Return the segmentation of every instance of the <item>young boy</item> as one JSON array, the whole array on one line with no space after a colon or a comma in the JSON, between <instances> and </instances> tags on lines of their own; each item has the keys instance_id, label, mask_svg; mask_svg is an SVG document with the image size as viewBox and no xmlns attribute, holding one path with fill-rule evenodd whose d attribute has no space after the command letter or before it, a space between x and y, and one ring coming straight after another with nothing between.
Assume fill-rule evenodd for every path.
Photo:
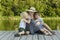
<instances>
[{"instance_id":1,"label":"young boy","mask_svg":"<svg viewBox=\"0 0 60 40\"><path fill-rule=\"evenodd\" d=\"M22 18L20 22L19 30L18 34L14 35L17 36L19 36L25 34L29 34L30 33L28 29L27 31L26 28L26 24L29 24L30 22L30 18L28 14L26 13L28 12L24 12L20 14L22 15L21 16ZM29 29L29 27L27 28Z\"/></svg>"},{"instance_id":2,"label":"young boy","mask_svg":"<svg viewBox=\"0 0 60 40\"><path fill-rule=\"evenodd\" d=\"M40 19L38 12L35 12L33 16L34 16L34 19L37 27L39 27L40 31L41 31L46 35L52 35L52 33L43 26L44 22L43 21L41 17Z\"/></svg>"}]
</instances>

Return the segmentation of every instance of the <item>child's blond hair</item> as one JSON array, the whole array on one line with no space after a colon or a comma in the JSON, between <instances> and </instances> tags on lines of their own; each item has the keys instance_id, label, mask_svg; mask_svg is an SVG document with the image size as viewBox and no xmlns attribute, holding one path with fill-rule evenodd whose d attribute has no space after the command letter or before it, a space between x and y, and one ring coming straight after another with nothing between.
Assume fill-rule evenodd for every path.
<instances>
[{"instance_id":1,"label":"child's blond hair","mask_svg":"<svg viewBox=\"0 0 60 40\"><path fill-rule=\"evenodd\" d=\"M29 15L28 14L27 12L22 12L21 14L21 18L24 18Z\"/></svg>"}]
</instances>

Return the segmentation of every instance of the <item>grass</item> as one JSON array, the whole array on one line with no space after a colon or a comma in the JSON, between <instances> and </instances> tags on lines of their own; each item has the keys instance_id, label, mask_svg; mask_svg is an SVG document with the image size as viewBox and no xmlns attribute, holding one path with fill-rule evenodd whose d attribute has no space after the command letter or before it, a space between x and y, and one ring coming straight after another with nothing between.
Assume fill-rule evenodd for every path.
<instances>
[{"instance_id":1,"label":"grass","mask_svg":"<svg viewBox=\"0 0 60 40\"><path fill-rule=\"evenodd\" d=\"M0 17L0 30L14 30L14 29L19 27L19 24L21 17L17 16L11 16L13 17L8 16L10 17L4 16L2 17ZM45 23L47 23L52 29L56 30L59 25L60 28L60 17L46 17L44 18L43 18Z\"/></svg>"}]
</instances>

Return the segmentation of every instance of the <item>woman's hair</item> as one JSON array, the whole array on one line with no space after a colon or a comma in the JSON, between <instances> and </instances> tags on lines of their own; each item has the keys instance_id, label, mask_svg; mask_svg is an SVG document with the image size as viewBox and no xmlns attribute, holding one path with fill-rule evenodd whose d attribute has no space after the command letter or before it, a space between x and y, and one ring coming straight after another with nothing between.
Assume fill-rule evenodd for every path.
<instances>
[{"instance_id":1,"label":"woman's hair","mask_svg":"<svg viewBox=\"0 0 60 40\"><path fill-rule=\"evenodd\" d=\"M30 15L28 11L26 11L28 15L29 14Z\"/></svg>"},{"instance_id":2,"label":"woman's hair","mask_svg":"<svg viewBox=\"0 0 60 40\"><path fill-rule=\"evenodd\" d=\"M39 12L34 12L33 16L34 20L36 19L35 15L39 15Z\"/></svg>"},{"instance_id":3,"label":"woman's hair","mask_svg":"<svg viewBox=\"0 0 60 40\"><path fill-rule=\"evenodd\" d=\"M26 18L24 17L28 15L28 13L26 12L22 12L21 14L21 18Z\"/></svg>"}]
</instances>

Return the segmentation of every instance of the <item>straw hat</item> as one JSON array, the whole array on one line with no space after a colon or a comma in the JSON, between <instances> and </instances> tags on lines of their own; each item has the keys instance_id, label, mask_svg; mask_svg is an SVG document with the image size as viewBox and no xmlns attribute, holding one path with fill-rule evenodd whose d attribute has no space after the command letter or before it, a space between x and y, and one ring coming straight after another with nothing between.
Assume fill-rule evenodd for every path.
<instances>
[{"instance_id":1,"label":"straw hat","mask_svg":"<svg viewBox=\"0 0 60 40\"><path fill-rule=\"evenodd\" d=\"M35 8L33 7L32 7L28 10L26 11L30 12L37 12Z\"/></svg>"},{"instance_id":2,"label":"straw hat","mask_svg":"<svg viewBox=\"0 0 60 40\"><path fill-rule=\"evenodd\" d=\"M32 10L37 10L33 7L29 8Z\"/></svg>"}]
</instances>

